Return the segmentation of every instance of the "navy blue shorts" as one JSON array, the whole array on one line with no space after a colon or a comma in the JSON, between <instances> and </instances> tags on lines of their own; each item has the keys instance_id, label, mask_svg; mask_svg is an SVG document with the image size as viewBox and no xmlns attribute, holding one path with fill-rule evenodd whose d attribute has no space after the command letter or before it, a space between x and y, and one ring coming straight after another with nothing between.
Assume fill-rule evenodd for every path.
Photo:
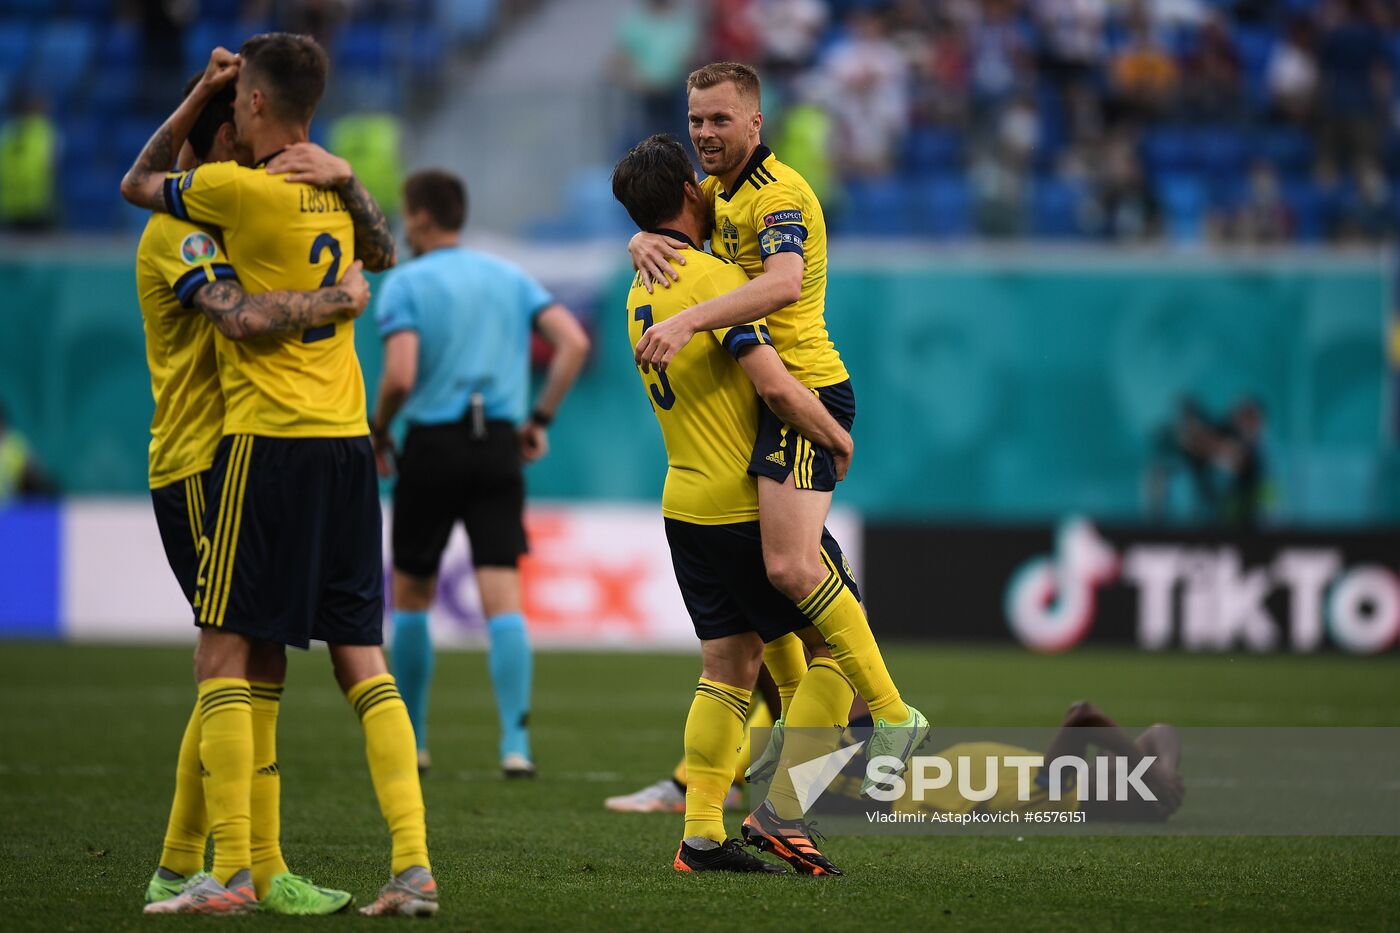
<instances>
[{"instance_id":1,"label":"navy blue shorts","mask_svg":"<svg viewBox=\"0 0 1400 933\"><path fill-rule=\"evenodd\" d=\"M784 423L760 399L758 430L748 470L749 475L767 477L784 484L789 474L793 474L797 489L833 491L837 482L833 455L826 449L814 444ZM833 385L812 390L838 423L848 432L851 428L855 415L855 399L851 382L847 380Z\"/></svg>"},{"instance_id":2,"label":"navy blue shorts","mask_svg":"<svg viewBox=\"0 0 1400 933\"><path fill-rule=\"evenodd\" d=\"M343 645L382 645L383 603L382 519L373 451L368 438L286 438L234 435L223 437L217 449L204 519L194 606L196 624L305 649L312 639Z\"/></svg>"},{"instance_id":3,"label":"navy blue shorts","mask_svg":"<svg viewBox=\"0 0 1400 933\"><path fill-rule=\"evenodd\" d=\"M795 604L769 583L763 559L759 522L751 522L717 525L702 525L666 518L665 527L677 582L699 639L710 640L753 631L766 643L811 625ZM823 528L822 548L859 600L859 591L842 550L830 532Z\"/></svg>"},{"instance_id":4,"label":"navy blue shorts","mask_svg":"<svg viewBox=\"0 0 1400 933\"><path fill-rule=\"evenodd\" d=\"M213 471L207 470L150 491L157 525L168 563L178 582L187 601L194 599L198 567L199 541L201 537L207 487Z\"/></svg>"}]
</instances>

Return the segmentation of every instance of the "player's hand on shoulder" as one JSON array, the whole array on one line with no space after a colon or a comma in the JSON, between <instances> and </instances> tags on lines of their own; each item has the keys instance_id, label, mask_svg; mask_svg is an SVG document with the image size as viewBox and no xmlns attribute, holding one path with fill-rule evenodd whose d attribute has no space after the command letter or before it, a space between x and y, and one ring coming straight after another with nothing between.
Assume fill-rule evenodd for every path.
<instances>
[{"instance_id":1,"label":"player's hand on shoulder","mask_svg":"<svg viewBox=\"0 0 1400 933\"><path fill-rule=\"evenodd\" d=\"M521 459L526 463L533 463L543 458L548 452L548 436L547 429L543 426L533 422L528 422L519 430L519 442Z\"/></svg>"},{"instance_id":2,"label":"player's hand on shoulder","mask_svg":"<svg viewBox=\"0 0 1400 933\"><path fill-rule=\"evenodd\" d=\"M671 263L672 259L685 266L686 260L681 251L689 248L687 243L662 235L648 232L639 232L630 239L628 247L634 268L641 273L642 281L649 294L654 293L654 286L658 283L668 289L673 281L678 281L679 274Z\"/></svg>"},{"instance_id":3,"label":"player's hand on shoulder","mask_svg":"<svg viewBox=\"0 0 1400 933\"><path fill-rule=\"evenodd\" d=\"M351 303L344 309L351 320L356 319L364 312L371 298L371 290L368 279L363 275L363 262L357 259L347 269L340 281L338 287L346 293Z\"/></svg>"},{"instance_id":4,"label":"player's hand on shoulder","mask_svg":"<svg viewBox=\"0 0 1400 933\"><path fill-rule=\"evenodd\" d=\"M199 83L209 92L216 91L237 78L241 64L240 56L220 46L215 48L211 53L209 61Z\"/></svg>"},{"instance_id":5,"label":"player's hand on shoulder","mask_svg":"<svg viewBox=\"0 0 1400 933\"><path fill-rule=\"evenodd\" d=\"M686 314L678 314L647 329L635 347L634 360L644 374L653 368L663 373L677 353L685 347L694 334L694 330L686 319Z\"/></svg>"},{"instance_id":6,"label":"player's hand on shoulder","mask_svg":"<svg viewBox=\"0 0 1400 933\"><path fill-rule=\"evenodd\" d=\"M268 163L267 170L269 174L286 175L286 182L306 183L320 188L335 188L347 182L353 177L353 171L348 161L329 152L317 144L309 142L291 144Z\"/></svg>"}]
</instances>

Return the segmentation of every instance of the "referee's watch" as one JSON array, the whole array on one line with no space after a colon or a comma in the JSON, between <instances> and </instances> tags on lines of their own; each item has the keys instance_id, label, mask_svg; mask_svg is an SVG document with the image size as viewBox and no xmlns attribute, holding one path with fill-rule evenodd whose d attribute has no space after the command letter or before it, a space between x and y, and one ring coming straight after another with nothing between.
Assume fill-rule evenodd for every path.
<instances>
[{"instance_id":1,"label":"referee's watch","mask_svg":"<svg viewBox=\"0 0 1400 933\"><path fill-rule=\"evenodd\" d=\"M538 409L534 409L529 416L529 422L534 425L544 428L549 427L554 417Z\"/></svg>"}]
</instances>

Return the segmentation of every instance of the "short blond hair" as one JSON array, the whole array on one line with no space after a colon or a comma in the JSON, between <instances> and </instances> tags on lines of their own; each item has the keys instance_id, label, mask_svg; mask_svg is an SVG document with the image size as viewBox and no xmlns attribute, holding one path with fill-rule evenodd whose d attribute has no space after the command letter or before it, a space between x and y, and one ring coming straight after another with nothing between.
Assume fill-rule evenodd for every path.
<instances>
[{"instance_id":1,"label":"short blond hair","mask_svg":"<svg viewBox=\"0 0 1400 933\"><path fill-rule=\"evenodd\" d=\"M696 89L708 89L726 82L732 82L740 94L750 99L757 109L761 98L761 82L757 71L749 65L737 62L715 62L701 67L690 74L687 80L687 92Z\"/></svg>"}]
</instances>

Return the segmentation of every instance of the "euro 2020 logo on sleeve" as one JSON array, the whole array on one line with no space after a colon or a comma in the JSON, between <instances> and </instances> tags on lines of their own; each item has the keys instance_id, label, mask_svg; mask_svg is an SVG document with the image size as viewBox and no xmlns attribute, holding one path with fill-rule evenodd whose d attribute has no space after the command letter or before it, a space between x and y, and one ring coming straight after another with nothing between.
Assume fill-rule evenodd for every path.
<instances>
[{"instance_id":1,"label":"euro 2020 logo on sleeve","mask_svg":"<svg viewBox=\"0 0 1400 933\"><path fill-rule=\"evenodd\" d=\"M186 264L191 265L211 261L217 257L218 249L216 244L211 236L203 232L192 232L185 237L181 244L181 257Z\"/></svg>"}]
</instances>

